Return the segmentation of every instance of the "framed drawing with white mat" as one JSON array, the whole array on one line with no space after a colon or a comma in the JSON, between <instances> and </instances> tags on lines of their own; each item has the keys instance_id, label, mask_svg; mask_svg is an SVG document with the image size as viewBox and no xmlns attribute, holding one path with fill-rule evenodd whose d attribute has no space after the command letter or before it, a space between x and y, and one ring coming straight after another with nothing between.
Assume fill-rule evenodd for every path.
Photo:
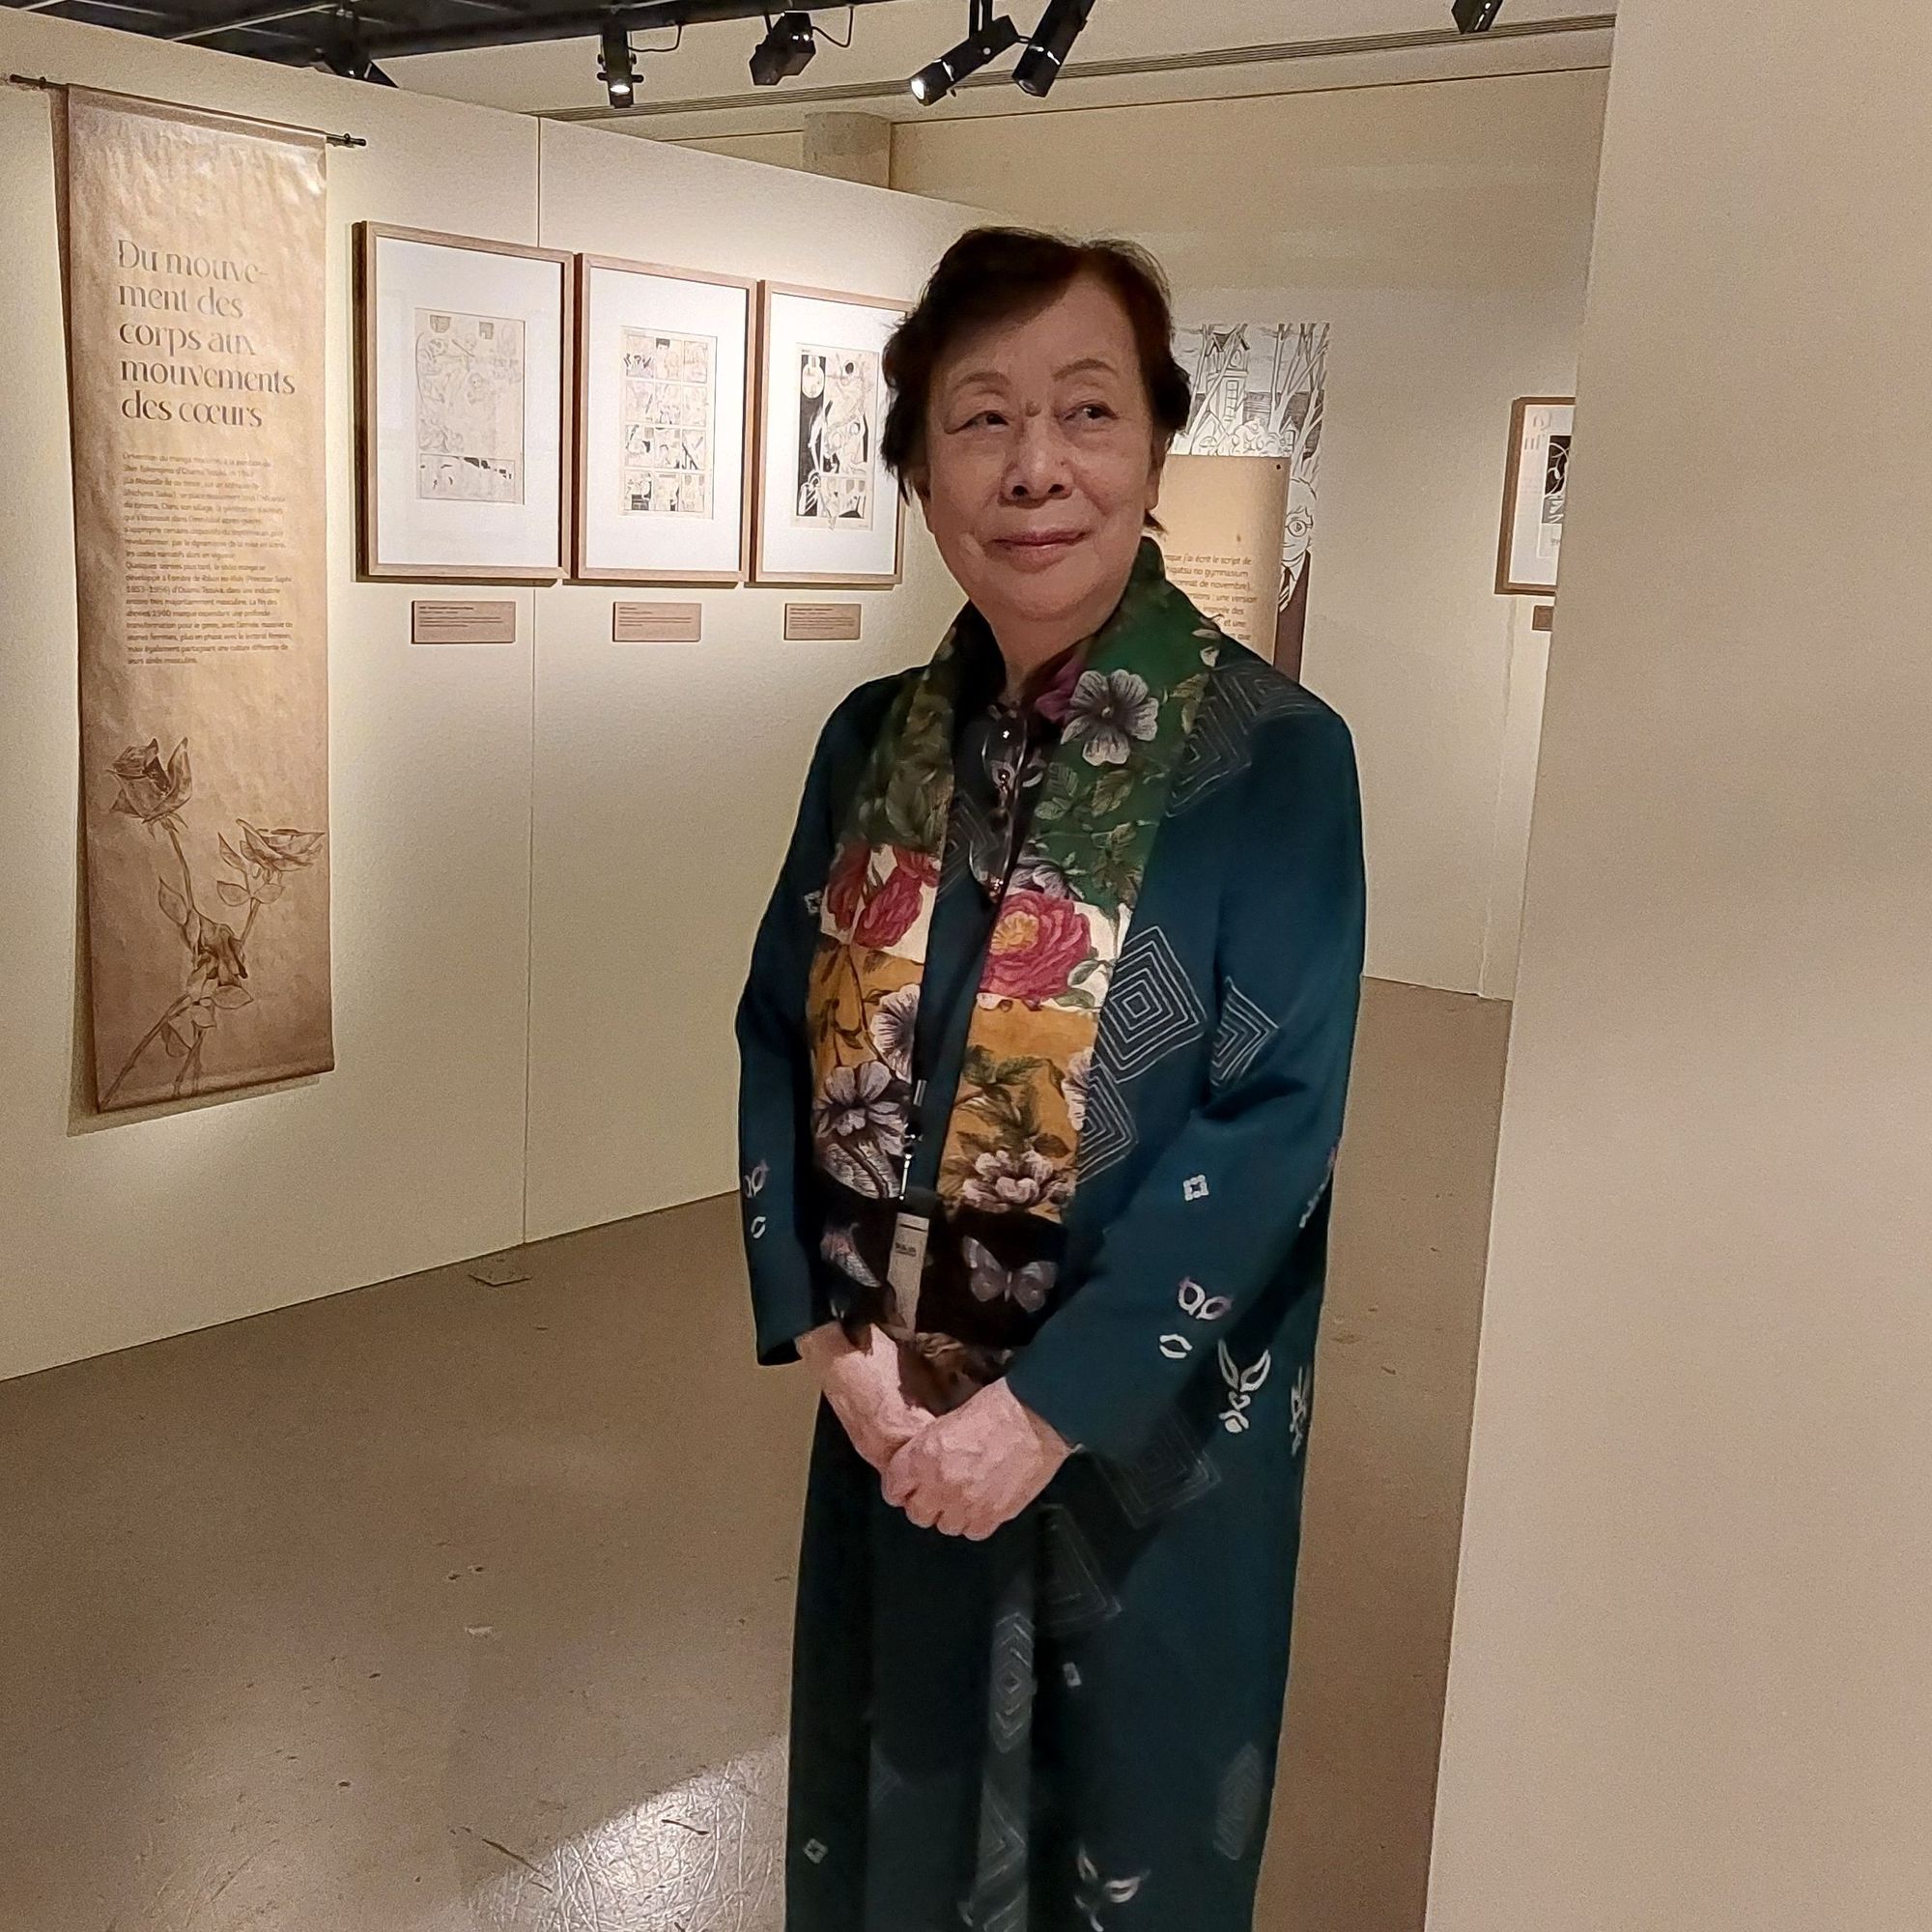
<instances>
[{"instance_id":1,"label":"framed drawing with white mat","mask_svg":"<svg viewBox=\"0 0 1932 1932\"><path fill-rule=\"evenodd\" d=\"M578 386L574 577L585 580L682 585L731 585L743 582L751 567L750 480L747 458L753 400L752 343L755 286L748 281L585 254L577 261Z\"/></svg>"},{"instance_id":2,"label":"framed drawing with white mat","mask_svg":"<svg viewBox=\"0 0 1932 1932\"><path fill-rule=\"evenodd\" d=\"M573 285L569 254L522 244L363 222L356 228L358 569L364 578L475 581L553 581L565 574Z\"/></svg>"},{"instance_id":3,"label":"framed drawing with white mat","mask_svg":"<svg viewBox=\"0 0 1932 1932\"><path fill-rule=\"evenodd\" d=\"M761 285L760 369L756 471L758 492L751 582L769 585L891 587L901 582L904 505L879 453L887 401L881 364L886 344L904 315L904 305L895 301L768 283Z\"/></svg>"}]
</instances>

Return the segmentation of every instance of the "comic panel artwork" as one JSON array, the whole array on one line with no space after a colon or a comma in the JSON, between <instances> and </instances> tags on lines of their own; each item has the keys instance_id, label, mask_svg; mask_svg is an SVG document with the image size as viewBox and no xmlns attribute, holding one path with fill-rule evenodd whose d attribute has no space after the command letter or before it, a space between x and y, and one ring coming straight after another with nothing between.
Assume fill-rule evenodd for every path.
<instances>
[{"instance_id":1,"label":"comic panel artwork","mask_svg":"<svg viewBox=\"0 0 1932 1932\"><path fill-rule=\"evenodd\" d=\"M621 513L627 516L711 518L714 503L716 392L719 347L717 337L628 327L622 330L623 376L622 392Z\"/></svg>"},{"instance_id":2,"label":"comic panel artwork","mask_svg":"<svg viewBox=\"0 0 1932 1932\"><path fill-rule=\"evenodd\" d=\"M876 511L875 459L880 422L880 356L878 351L804 345L800 347L798 384L800 414L797 479L792 521L794 526L870 530Z\"/></svg>"},{"instance_id":3,"label":"comic panel artwork","mask_svg":"<svg viewBox=\"0 0 1932 1932\"><path fill-rule=\"evenodd\" d=\"M1539 555L1553 562L1559 556L1567 495L1567 471L1572 437L1566 434L1551 434L1548 442L1539 537Z\"/></svg>"},{"instance_id":4,"label":"comic panel artwork","mask_svg":"<svg viewBox=\"0 0 1932 1932\"><path fill-rule=\"evenodd\" d=\"M416 494L420 499L522 505L526 490L526 359L523 320L420 308L415 312L416 436Z\"/></svg>"}]
</instances>

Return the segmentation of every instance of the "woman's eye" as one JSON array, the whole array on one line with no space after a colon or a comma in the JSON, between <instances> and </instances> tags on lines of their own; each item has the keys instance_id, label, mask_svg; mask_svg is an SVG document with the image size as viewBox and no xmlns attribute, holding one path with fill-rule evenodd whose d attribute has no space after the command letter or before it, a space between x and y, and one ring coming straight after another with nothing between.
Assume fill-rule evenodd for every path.
<instances>
[{"instance_id":1,"label":"woman's eye","mask_svg":"<svg viewBox=\"0 0 1932 1932\"><path fill-rule=\"evenodd\" d=\"M1115 412L1106 405L1098 403L1091 403L1077 408L1073 413L1077 419L1086 422L1113 421Z\"/></svg>"},{"instance_id":2,"label":"woman's eye","mask_svg":"<svg viewBox=\"0 0 1932 1932\"><path fill-rule=\"evenodd\" d=\"M997 411L985 411L968 419L961 427L967 429L1004 426L1006 419L1003 413Z\"/></svg>"}]
</instances>

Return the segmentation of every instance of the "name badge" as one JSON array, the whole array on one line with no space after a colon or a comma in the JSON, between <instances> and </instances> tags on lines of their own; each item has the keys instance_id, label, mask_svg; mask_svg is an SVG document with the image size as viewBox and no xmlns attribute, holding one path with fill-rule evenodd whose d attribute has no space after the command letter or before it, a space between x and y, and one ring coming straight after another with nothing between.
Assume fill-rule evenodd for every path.
<instances>
[{"instance_id":1,"label":"name badge","mask_svg":"<svg viewBox=\"0 0 1932 1932\"><path fill-rule=\"evenodd\" d=\"M916 1316L930 1231L930 1221L925 1217L902 1211L895 1224L888 1279L894 1293L896 1323L908 1333L916 1329Z\"/></svg>"}]
</instances>

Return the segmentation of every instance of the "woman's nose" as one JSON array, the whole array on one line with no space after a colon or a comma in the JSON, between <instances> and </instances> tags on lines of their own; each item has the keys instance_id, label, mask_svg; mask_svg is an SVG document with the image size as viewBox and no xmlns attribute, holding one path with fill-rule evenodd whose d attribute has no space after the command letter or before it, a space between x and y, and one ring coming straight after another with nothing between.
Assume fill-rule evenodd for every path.
<instances>
[{"instance_id":1,"label":"woman's nose","mask_svg":"<svg viewBox=\"0 0 1932 1932\"><path fill-rule=\"evenodd\" d=\"M1044 416L1026 418L1019 428L1007 476L1008 499L1018 502L1048 500L1070 495L1070 473L1067 448L1056 423Z\"/></svg>"}]
</instances>

